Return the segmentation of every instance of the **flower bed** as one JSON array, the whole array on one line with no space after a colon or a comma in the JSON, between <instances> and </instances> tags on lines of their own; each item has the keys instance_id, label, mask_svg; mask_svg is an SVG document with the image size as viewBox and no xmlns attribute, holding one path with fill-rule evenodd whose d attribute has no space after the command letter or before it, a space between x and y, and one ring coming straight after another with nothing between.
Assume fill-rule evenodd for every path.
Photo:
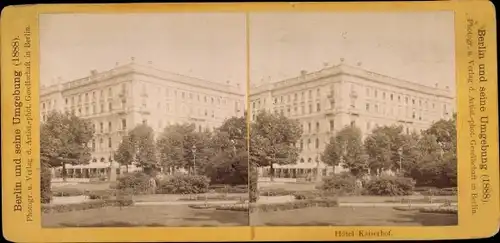
<instances>
[{"instance_id":1,"label":"flower bed","mask_svg":"<svg viewBox=\"0 0 500 243\"><path fill-rule=\"evenodd\" d=\"M49 213L58 212L56 213L64 212L79 211L92 209L97 208L117 206L129 206L133 204L133 201L130 199L126 199L122 199L106 200L96 200L92 201L73 204L48 205L46 204L41 207L43 213Z\"/></svg>"},{"instance_id":2,"label":"flower bed","mask_svg":"<svg viewBox=\"0 0 500 243\"><path fill-rule=\"evenodd\" d=\"M419 212L424 213L431 213L448 214L457 214L458 212L458 211L457 207L425 207L427 208L423 208L419 209Z\"/></svg>"},{"instance_id":3,"label":"flower bed","mask_svg":"<svg viewBox=\"0 0 500 243\"><path fill-rule=\"evenodd\" d=\"M411 203L416 203L414 204L423 203L438 203L451 204L452 201L448 199L434 199L426 197L427 198L419 199L409 199L405 198L398 200L387 200L384 202L389 203L404 203L402 204Z\"/></svg>"},{"instance_id":4,"label":"flower bed","mask_svg":"<svg viewBox=\"0 0 500 243\"><path fill-rule=\"evenodd\" d=\"M248 186L246 185L228 186L230 185L211 185L210 184L209 189L211 192L222 193L248 193Z\"/></svg>"},{"instance_id":5,"label":"flower bed","mask_svg":"<svg viewBox=\"0 0 500 243\"><path fill-rule=\"evenodd\" d=\"M285 203L265 204L255 204L249 207L251 212L260 212L281 211L304 208L313 207L336 207L339 205L337 199L323 198L325 199L317 199L301 200L290 202Z\"/></svg>"},{"instance_id":6,"label":"flower bed","mask_svg":"<svg viewBox=\"0 0 500 243\"><path fill-rule=\"evenodd\" d=\"M249 205L247 204L225 204L223 205L219 205L215 207L217 211L218 210L222 210L237 211L248 211L249 209Z\"/></svg>"},{"instance_id":7,"label":"flower bed","mask_svg":"<svg viewBox=\"0 0 500 243\"><path fill-rule=\"evenodd\" d=\"M117 192L114 190L99 190L101 191L97 191L89 192L88 195L89 199L96 200L106 200L116 196Z\"/></svg>"},{"instance_id":8,"label":"flower bed","mask_svg":"<svg viewBox=\"0 0 500 243\"><path fill-rule=\"evenodd\" d=\"M216 206L212 205L188 205L188 207L196 209L208 209L213 208Z\"/></svg>"},{"instance_id":9,"label":"flower bed","mask_svg":"<svg viewBox=\"0 0 500 243\"><path fill-rule=\"evenodd\" d=\"M52 196L57 197L63 197L76 196L80 196L84 195L85 192L83 190L75 188L54 188L56 189L52 189Z\"/></svg>"},{"instance_id":10,"label":"flower bed","mask_svg":"<svg viewBox=\"0 0 500 243\"><path fill-rule=\"evenodd\" d=\"M394 210L403 211L418 211L419 209L420 208L412 207L405 206L403 207L393 207Z\"/></svg>"},{"instance_id":11,"label":"flower bed","mask_svg":"<svg viewBox=\"0 0 500 243\"><path fill-rule=\"evenodd\" d=\"M222 200L220 201L227 200L239 200L243 201L249 198L247 197L249 196L234 196L223 194L219 195L212 195L208 196L198 195L193 197L183 198L177 199L180 201L206 201L204 200L211 201L215 201Z\"/></svg>"}]
</instances>

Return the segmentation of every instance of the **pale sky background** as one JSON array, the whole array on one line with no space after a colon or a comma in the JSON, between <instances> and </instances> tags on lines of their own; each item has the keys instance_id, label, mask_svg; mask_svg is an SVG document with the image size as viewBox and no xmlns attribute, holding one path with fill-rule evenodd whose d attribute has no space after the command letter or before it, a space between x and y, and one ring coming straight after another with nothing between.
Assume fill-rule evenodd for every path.
<instances>
[{"instance_id":1,"label":"pale sky background","mask_svg":"<svg viewBox=\"0 0 500 243\"><path fill-rule=\"evenodd\" d=\"M359 62L363 63L361 67L371 71L410 81L433 86L437 83L444 88L447 84L451 89L455 89L455 45L453 12L404 12L356 13L256 13L250 14L250 49L251 83L258 82L263 78L278 81L286 78L300 76L300 70L315 71L322 68L325 61L334 66L339 64L342 57L345 63L354 66Z\"/></svg>"},{"instance_id":2,"label":"pale sky background","mask_svg":"<svg viewBox=\"0 0 500 243\"><path fill-rule=\"evenodd\" d=\"M113 68L116 62L123 64L129 62L133 55L138 63L146 63L151 60L154 66L160 69L213 81L224 83L229 80L233 84L240 83L242 87L246 87L246 25L244 13L166 13L164 14L60 14L40 15L41 76L41 83L47 85L58 77L68 81L88 76L93 68L102 71Z\"/></svg>"}]
</instances>

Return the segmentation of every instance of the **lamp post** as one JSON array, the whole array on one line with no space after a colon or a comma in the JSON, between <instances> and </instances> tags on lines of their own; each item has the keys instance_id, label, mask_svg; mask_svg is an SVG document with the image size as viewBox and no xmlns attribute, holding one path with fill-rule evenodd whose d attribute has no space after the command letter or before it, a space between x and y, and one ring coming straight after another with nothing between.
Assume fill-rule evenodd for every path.
<instances>
[{"instance_id":1,"label":"lamp post","mask_svg":"<svg viewBox=\"0 0 500 243\"><path fill-rule=\"evenodd\" d=\"M232 138L230 141L232 145L233 150L233 154L235 158L236 156L236 151L235 142Z\"/></svg>"},{"instance_id":2,"label":"lamp post","mask_svg":"<svg viewBox=\"0 0 500 243\"><path fill-rule=\"evenodd\" d=\"M197 149L195 145L192 146L193 160L193 171L196 176L196 151Z\"/></svg>"},{"instance_id":3,"label":"lamp post","mask_svg":"<svg viewBox=\"0 0 500 243\"><path fill-rule=\"evenodd\" d=\"M402 170L402 160L403 150L401 146L398 150L399 158L399 171L401 174Z\"/></svg>"}]
</instances>

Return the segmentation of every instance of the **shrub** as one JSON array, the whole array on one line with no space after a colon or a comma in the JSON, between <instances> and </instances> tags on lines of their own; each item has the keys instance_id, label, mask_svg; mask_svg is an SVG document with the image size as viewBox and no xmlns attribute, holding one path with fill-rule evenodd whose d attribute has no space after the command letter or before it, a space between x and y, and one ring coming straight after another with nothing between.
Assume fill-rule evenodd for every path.
<instances>
[{"instance_id":1,"label":"shrub","mask_svg":"<svg viewBox=\"0 0 500 243\"><path fill-rule=\"evenodd\" d=\"M300 200L315 199L321 196L321 193L316 191L304 191L302 192L298 192L294 193L294 196L296 200Z\"/></svg>"},{"instance_id":2,"label":"shrub","mask_svg":"<svg viewBox=\"0 0 500 243\"><path fill-rule=\"evenodd\" d=\"M43 163L42 162L41 171L40 185L41 189L41 202L42 204L49 203L52 201L51 182L51 172L49 168Z\"/></svg>"},{"instance_id":3,"label":"shrub","mask_svg":"<svg viewBox=\"0 0 500 243\"><path fill-rule=\"evenodd\" d=\"M337 199L309 199L307 200L302 200L290 202L283 203L263 204L253 204L249 207L251 212L260 212L281 211L297 209L312 207L336 207L339 205Z\"/></svg>"},{"instance_id":4,"label":"shrub","mask_svg":"<svg viewBox=\"0 0 500 243\"><path fill-rule=\"evenodd\" d=\"M231 186L227 185L210 185L209 188L212 191L218 193L248 193L248 186L246 185Z\"/></svg>"},{"instance_id":5,"label":"shrub","mask_svg":"<svg viewBox=\"0 0 500 243\"><path fill-rule=\"evenodd\" d=\"M116 187L118 190L122 190L127 191L133 194L145 194L149 192L150 188L149 184L150 176L142 172L133 172L135 173L131 173L125 174L119 177L117 181Z\"/></svg>"},{"instance_id":6,"label":"shrub","mask_svg":"<svg viewBox=\"0 0 500 243\"><path fill-rule=\"evenodd\" d=\"M249 211L249 205L247 204L243 204L239 203L241 204L231 204L219 205L214 208L217 210L221 210L238 211L245 211L245 212Z\"/></svg>"},{"instance_id":7,"label":"shrub","mask_svg":"<svg viewBox=\"0 0 500 243\"><path fill-rule=\"evenodd\" d=\"M174 175L164 179L160 181L158 189L158 193L165 194L187 194L200 193L204 193L208 191L209 184L209 180L206 176L196 175Z\"/></svg>"},{"instance_id":8,"label":"shrub","mask_svg":"<svg viewBox=\"0 0 500 243\"><path fill-rule=\"evenodd\" d=\"M88 195L89 199L96 200L103 200L110 199L115 196L116 196L116 191L114 190L102 190L98 191L94 191L89 193Z\"/></svg>"},{"instance_id":9,"label":"shrub","mask_svg":"<svg viewBox=\"0 0 500 243\"><path fill-rule=\"evenodd\" d=\"M393 207L394 210L403 211L418 211L419 209L420 208L405 206L401 207Z\"/></svg>"},{"instance_id":10,"label":"shrub","mask_svg":"<svg viewBox=\"0 0 500 243\"><path fill-rule=\"evenodd\" d=\"M80 203L71 204L49 205L42 205L42 212L45 213L55 213L53 212L59 213L64 212L79 211L92 209L105 207L120 206L128 206L133 204L133 200L124 198L123 199L107 200L99 200Z\"/></svg>"},{"instance_id":11,"label":"shrub","mask_svg":"<svg viewBox=\"0 0 500 243\"><path fill-rule=\"evenodd\" d=\"M84 191L80 189L68 187L67 188L61 187L62 188L57 188L53 189L52 196L61 197L75 196L79 196L84 195Z\"/></svg>"},{"instance_id":12,"label":"shrub","mask_svg":"<svg viewBox=\"0 0 500 243\"><path fill-rule=\"evenodd\" d=\"M455 207L428 207L426 208L421 208L420 207L419 212L424 213L431 213L448 214L456 214L458 213L458 209Z\"/></svg>"},{"instance_id":13,"label":"shrub","mask_svg":"<svg viewBox=\"0 0 500 243\"><path fill-rule=\"evenodd\" d=\"M289 191L284 189L278 188L280 189L273 189L260 191L259 195L262 196L286 196L291 195L295 192L293 191Z\"/></svg>"},{"instance_id":14,"label":"shrub","mask_svg":"<svg viewBox=\"0 0 500 243\"><path fill-rule=\"evenodd\" d=\"M340 175L336 175L325 177L323 179L322 183L319 188L321 190L325 192L334 193L338 195L346 195L354 194L356 191L356 177L355 177L351 175L342 174Z\"/></svg>"},{"instance_id":15,"label":"shrub","mask_svg":"<svg viewBox=\"0 0 500 243\"><path fill-rule=\"evenodd\" d=\"M370 195L385 196L396 196L411 195L413 192L415 181L410 178L391 176L381 176L383 177L378 177L371 180L366 184L365 188L366 192Z\"/></svg>"}]
</instances>

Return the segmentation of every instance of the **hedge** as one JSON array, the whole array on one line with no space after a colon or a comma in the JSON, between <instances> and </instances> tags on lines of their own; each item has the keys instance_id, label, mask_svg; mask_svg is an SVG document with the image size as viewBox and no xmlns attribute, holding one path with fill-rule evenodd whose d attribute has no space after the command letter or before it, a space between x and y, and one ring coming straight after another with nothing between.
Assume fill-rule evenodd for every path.
<instances>
[{"instance_id":1,"label":"hedge","mask_svg":"<svg viewBox=\"0 0 500 243\"><path fill-rule=\"evenodd\" d=\"M339 207L338 199L330 199L324 198L326 199L314 199L294 201L285 203L261 204L252 204L250 207L250 212L262 212L281 211L297 209L312 207Z\"/></svg>"},{"instance_id":2,"label":"hedge","mask_svg":"<svg viewBox=\"0 0 500 243\"><path fill-rule=\"evenodd\" d=\"M117 199L113 200L97 200L79 203L72 204L48 205L46 204L41 207L43 213L56 213L76 211L80 211L104 207L129 206L133 204L133 200L129 199Z\"/></svg>"},{"instance_id":3,"label":"hedge","mask_svg":"<svg viewBox=\"0 0 500 243\"><path fill-rule=\"evenodd\" d=\"M50 169L44 164L46 163L42 163L41 168L40 178L41 196L41 203L43 204L50 203L52 200L51 185L51 177L52 177Z\"/></svg>"},{"instance_id":4,"label":"hedge","mask_svg":"<svg viewBox=\"0 0 500 243\"><path fill-rule=\"evenodd\" d=\"M134 173L130 173L122 175L118 178L116 185L116 189L124 191L127 191L135 195L140 194L145 194L149 193L150 189L149 180L150 182L151 177L148 175L142 172L132 172Z\"/></svg>"},{"instance_id":5,"label":"hedge","mask_svg":"<svg viewBox=\"0 0 500 243\"><path fill-rule=\"evenodd\" d=\"M321 190L327 192L334 193L338 195L350 195L355 194L356 190L356 177L353 176L349 174L341 174L337 175L334 175L326 177L323 178L322 183L319 188Z\"/></svg>"},{"instance_id":6,"label":"hedge","mask_svg":"<svg viewBox=\"0 0 500 243\"><path fill-rule=\"evenodd\" d=\"M53 188L52 191L52 196L58 197L77 196L81 196L85 194L84 190L79 189L75 188L66 188L63 187L59 188Z\"/></svg>"},{"instance_id":7,"label":"hedge","mask_svg":"<svg viewBox=\"0 0 500 243\"><path fill-rule=\"evenodd\" d=\"M178 174L180 175L175 175L167 177L160 181L157 189L157 193L162 194L187 194L204 193L208 191L209 185L210 180L206 176L198 175L190 175Z\"/></svg>"},{"instance_id":8,"label":"hedge","mask_svg":"<svg viewBox=\"0 0 500 243\"><path fill-rule=\"evenodd\" d=\"M249 210L249 205L247 204L228 204L226 205L219 205L215 207L216 210L220 210L237 211L243 211L248 212Z\"/></svg>"},{"instance_id":9,"label":"hedge","mask_svg":"<svg viewBox=\"0 0 500 243\"><path fill-rule=\"evenodd\" d=\"M207 196L202 195L198 195L194 197L184 198L177 199L180 201L193 201L216 200L248 200L248 195L236 196L234 196L223 194L219 195L205 195Z\"/></svg>"},{"instance_id":10,"label":"hedge","mask_svg":"<svg viewBox=\"0 0 500 243\"><path fill-rule=\"evenodd\" d=\"M367 182L365 186L365 191L368 195L383 196L395 196L412 195L415 183L413 179L409 178L393 176L382 176L373 179Z\"/></svg>"},{"instance_id":11,"label":"hedge","mask_svg":"<svg viewBox=\"0 0 500 243\"><path fill-rule=\"evenodd\" d=\"M458 214L458 209L455 207L430 207L426 208L423 208L419 209L419 212L424 213L430 213L447 214Z\"/></svg>"},{"instance_id":12,"label":"hedge","mask_svg":"<svg viewBox=\"0 0 500 243\"><path fill-rule=\"evenodd\" d=\"M248 187L248 185L239 185L235 186L225 185L210 185L209 188L209 190L217 193L247 193L249 192Z\"/></svg>"}]
</instances>

